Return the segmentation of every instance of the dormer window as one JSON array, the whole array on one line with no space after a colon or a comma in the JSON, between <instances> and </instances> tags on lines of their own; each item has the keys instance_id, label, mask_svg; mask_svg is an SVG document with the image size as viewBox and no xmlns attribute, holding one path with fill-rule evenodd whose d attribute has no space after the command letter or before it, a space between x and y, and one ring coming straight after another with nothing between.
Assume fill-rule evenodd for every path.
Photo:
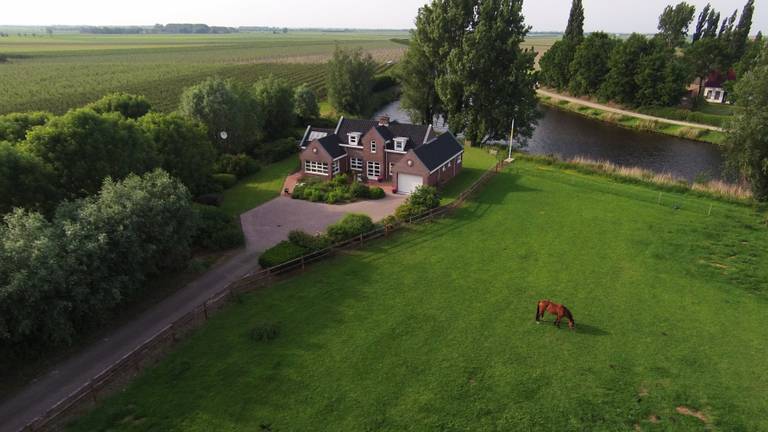
<instances>
[{"instance_id":1,"label":"dormer window","mask_svg":"<svg viewBox=\"0 0 768 432\"><path fill-rule=\"evenodd\" d=\"M354 146L359 146L360 136L361 138L361 133L358 132L348 133L348 139L349 145Z\"/></svg>"},{"instance_id":2,"label":"dormer window","mask_svg":"<svg viewBox=\"0 0 768 432\"><path fill-rule=\"evenodd\" d=\"M407 142L408 138L403 137L399 137L394 139L394 150L399 151L404 151L405 146Z\"/></svg>"},{"instance_id":3,"label":"dormer window","mask_svg":"<svg viewBox=\"0 0 768 432\"><path fill-rule=\"evenodd\" d=\"M376 153L377 149L377 144L375 140L372 140L370 144L370 149L371 153Z\"/></svg>"}]
</instances>

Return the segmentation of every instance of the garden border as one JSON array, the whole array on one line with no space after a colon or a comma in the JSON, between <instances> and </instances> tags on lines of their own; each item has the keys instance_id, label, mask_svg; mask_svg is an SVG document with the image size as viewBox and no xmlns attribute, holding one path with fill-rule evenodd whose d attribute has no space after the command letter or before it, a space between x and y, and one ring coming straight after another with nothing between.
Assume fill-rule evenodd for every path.
<instances>
[{"instance_id":1,"label":"garden border","mask_svg":"<svg viewBox=\"0 0 768 432\"><path fill-rule=\"evenodd\" d=\"M121 389L144 370L164 357L181 338L207 321L211 315L221 309L237 295L269 285L278 276L298 270L304 270L308 265L334 255L336 252L364 245L368 241L386 236L410 224L425 222L444 215L458 208L502 169L504 162L499 161L450 203L430 210L406 221L401 221L381 227L279 265L247 274L210 298L148 339L139 346L108 367L49 409L46 413L26 424L20 431L25 432L62 429L68 420L83 414L98 404L100 400Z\"/></svg>"}]
</instances>

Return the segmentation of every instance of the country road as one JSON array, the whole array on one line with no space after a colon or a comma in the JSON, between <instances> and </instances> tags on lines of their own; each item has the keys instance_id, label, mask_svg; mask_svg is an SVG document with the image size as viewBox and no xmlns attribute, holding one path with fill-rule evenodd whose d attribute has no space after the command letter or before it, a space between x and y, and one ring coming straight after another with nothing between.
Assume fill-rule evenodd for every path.
<instances>
[{"instance_id":1,"label":"country road","mask_svg":"<svg viewBox=\"0 0 768 432\"><path fill-rule=\"evenodd\" d=\"M722 132L724 130L718 127L709 125L675 120L652 116L631 111L615 108L610 106L560 94L541 89L537 89L537 93L542 96L547 96L553 99L563 100L588 107L605 111L638 118L657 121L676 125Z\"/></svg>"}]
</instances>

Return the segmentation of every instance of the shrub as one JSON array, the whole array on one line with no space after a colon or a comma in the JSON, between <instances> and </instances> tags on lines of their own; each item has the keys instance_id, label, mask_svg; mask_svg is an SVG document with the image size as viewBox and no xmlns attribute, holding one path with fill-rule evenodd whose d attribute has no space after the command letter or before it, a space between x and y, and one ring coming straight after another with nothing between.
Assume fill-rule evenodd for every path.
<instances>
[{"instance_id":1,"label":"shrub","mask_svg":"<svg viewBox=\"0 0 768 432\"><path fill-rule=\"evenodd\" d=\"M373 230L375 226L373 222L369 216L361 214L348 214L340 221L328 227L327 234L330 239L335 242L343 241L358 235L366 233Z\"/></svg>"},{"instance_id":2,"label":"shrub","mask_svg":"<svg viewBox=\"0 0 768 432\"><path fill-rule=\"evenodd\" d=\"M381 225L390 228L396 225L399 221L398 217L395 215L388 215L381 221Z\"/></svg>"},{"instance_id":3,"label":"shrub","mask_svg":"<svg viewBox=\"0 0 768 432\"><path fill-rule=\"evenodd\" d=\"M657 120L645 119L640 119L637 124L637 128L641 130L654 131L656 131L659 127L659 123Z\"/></svg>"},{"instance_id":4,"label":"shrub","mask_svg":"<svg viewBox=\"0 0 768 432\"><path fill-rule=\"evenodd\" d=\"M367 186L355 180L350 187L350 192L353 198L367 198L370 190Z\"/></svg>"},{"instance_id":5,"label":"shrub","mask_svg":"<svg viewBox=\"0 0 768 432\"><path fill-rule=\"evenodd\" d=\"M423 185L416 188L416 190L407 198L406 202L396 209L396 217L403 221L407 221L412 218L416 217L440 205L440 198L437 189L431 186L423 186Z\"/></svg>"},{"instance_id":6,"label":"shrub","mask_svg":"<svg viewBox=\"0 0 768 432\"><path fill-rule=\"evenodd\" d=\"M328 192L325 198L325 202L329 204L335 204L341 201L342 197L342 193L341 192L336 190L331 190L333 191Z\"/></svg>"},{"instance_id":7,"label":"shrub","mask_svg":"<svg viewBox=\"0 0 768 432\"><path fill-rule=\"evenodd\" d=\"M237 183L237 178L234 174L222 173L212 175L213 180L218 184L225 190L230 188Z\"/></svg>"},{"instance_id":8,"label":"shrub","mask_svg":"<svg viewBox=\"0 0 768 432\"><path fill-rule=\"evenodd\" d=\"M244 243L244 237L237 221L226 213L216 207L205 205L196 205L195 209L197 216L197 225L193 239L193 246L208 250L226 250L241 247Z\"/></svg>"},{"instance_id":9,"label":"shrub","mask_svg":"<svg viewBox=\"0 0 768 432\"><path fill-rule=\"evenodd\" d=\"M290 232L288 237L290 242L311 251L315 251L324 249L330 246L330 240L324 235L312 235L300 230L295 230Z\"/></svg>"},{"instance_id":10,"label":"shrub","mask_svg":"<svg viewBox=\"0 0 768 432\"><path fill-rule=\"evenodd\" d=\"M279 334L279 324L272 322L263 322L256 325L251 331L251 337L254 341L259 342L267 342L275 339Z\"/></svg>"},{"instance_id":11,"label":"shrub","mask_svg":"<svg viewBox=\"0 0 768 432\"><path fill-rule=\"evenodd\" d=\"M259 263L262 268L270 268L296 259L310 252L305 248L288 241L283 241L264 252L259 258Z\"/></svg>"},{"instance_id":12,"label":"shrub","mask_svg":"<svg viewBox=\"0 0 768 432\"><path fill-rule=\"evenodd\" d=\"M699 139L706 132L702 129L695 128L689 127L684 127L679 130L678 135L681 137L694 140Z\"/></svg>"},{"instance_id":13,"label":"shrub","mask_svg":"<svg viewBox=\"0 0 768 432\"><path fill-rule=\"evenodd\" d=\"M256 160L244 154L223 154L215 164L214 169L215 172L230 174L234 175L238 178L242 178L248 175L258 172L260 168Z\"/></svg>"},{"instance_id":14,"label":"shrub","mask_svg":"<svg viewBox=\"0 0 768 432\"><path fill-rule=\"evenodd\" d=\"M384 198L386 194L385 193L383 189L379 187L373 187L375 188L370 188L369 193L369 198L372 199L376 200Z\"/></svg>"}]
</instances>

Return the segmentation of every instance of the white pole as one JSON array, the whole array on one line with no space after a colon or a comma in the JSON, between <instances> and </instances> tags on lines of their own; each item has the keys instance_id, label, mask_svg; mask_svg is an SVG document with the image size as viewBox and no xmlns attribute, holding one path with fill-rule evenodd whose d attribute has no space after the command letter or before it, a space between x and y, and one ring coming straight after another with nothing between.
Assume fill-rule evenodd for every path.
<instances>
[{"instance_id":1,"label":"white pole","mask_svg":"<svg viewBox=\"0 0 768 432\"><path fill-rule=\"evenodd\" d=\"M511 132L510 136L509 149L508 159L511 160L512 145L513 141L514 133L514 128L515 120L513 119Z\"/></svg>"}]
</instances>

